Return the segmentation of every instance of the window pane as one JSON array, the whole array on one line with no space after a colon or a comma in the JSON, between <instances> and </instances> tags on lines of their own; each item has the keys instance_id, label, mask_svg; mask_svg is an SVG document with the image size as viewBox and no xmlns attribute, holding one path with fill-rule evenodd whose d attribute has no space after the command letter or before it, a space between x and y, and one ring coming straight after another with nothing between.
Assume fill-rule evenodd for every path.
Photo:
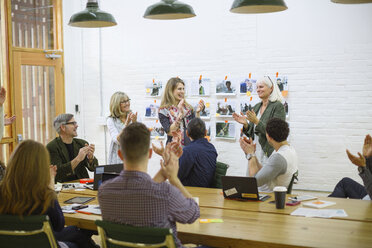
<instances>
[{"instance_id":1,"label":"window pane","mask_svg":"<svg viewBox=\"0 0 372 248\"><path fill-rule=\"evenodd\" d=\"M53 37L54 33L53 18L53 0L12 0L12 24L13 46L17 47L47 49L54 49L54 42Z\"/></svg>"},{"instance_id":2,"label":"window pane","mask_svg":"<svg viewBox=\"0 0 372 248\"><path fill-rule=\"evenodd\" d=\"M22 121L23 125L23 139L31 139L36 140L44 144L46 144L56 136L53 130L53 119L55 115L55 105L54 84L55 86L54 77L54 67L42 66L32 66L24 65L21 67L22 75L21 83L22 95L22 111L23 117Z\"/></svg>"}]
</instances>

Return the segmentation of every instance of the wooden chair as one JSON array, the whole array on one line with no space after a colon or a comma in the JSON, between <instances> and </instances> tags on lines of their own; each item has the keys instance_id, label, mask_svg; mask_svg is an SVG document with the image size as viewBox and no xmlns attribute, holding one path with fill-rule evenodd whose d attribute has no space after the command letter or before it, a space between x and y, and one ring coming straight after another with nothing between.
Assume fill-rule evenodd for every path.
<instances>
[{"instance_id":1,"label":"wooden chair","mask_svg":"<svg viewBox=\"0 0 372 248\"><path fill-rule=\"evenodd\" d=\"M295 180L298 181L298 169L293 175L291 179L290 183L287 189L287 194L291 194L293 186Z\"/></svg>"},{"instance_id":2,"label":"wooden chair","mask_svg":"<svg viewBox=\"0 0 372 248\"><path fill-rule=\"evenodd\" d=\"M215 172L214 177L210 186L212 188L217 188L222 189L222 186L221 177L226 175L227 171L227 170L229 167L229 165L224 163L220 162L217 161L216 165L216 169Z\"/></svg>"},{"instance_id":3,"label":"wooden chair","mask_svg":"<svg viewBox=\"0 0 372 248\"><path fill-rule=\"evenodd\" d=\"M58 248L52 229L50 225L48 216L42 215L23 216L23 217L18 216L14 215L0 215L0 247L5 248L15 248L13 247L22 248Z\"/></svg>"},{"instance_id":4,"label":"wooden chair","mask_svg":"<svg viewBox=\"0 0 372 248\"><path fill-rule=\"evenodd\" d=\"M137 227L121 224L113 223L108 221L96 220L95 222L97 226L99 235L101 239L102 244L102 248L142 247L147 247L151 248L164 247L175 248L176 246L174 241L173 234L171 229L164 228L144 227Z\"/></svg>"}]
</instances>

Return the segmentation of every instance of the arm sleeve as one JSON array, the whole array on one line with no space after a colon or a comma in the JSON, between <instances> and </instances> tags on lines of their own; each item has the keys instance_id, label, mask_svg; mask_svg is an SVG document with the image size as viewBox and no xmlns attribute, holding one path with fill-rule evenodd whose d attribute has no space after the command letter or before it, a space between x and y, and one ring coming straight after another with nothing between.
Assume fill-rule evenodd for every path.
<instances>
[{"instance_id":1,"label":"arm sleeve","mask_svg":"<svg viewBox=\"0 0 372 248\"><path fill-rule=\"evenodd\" d=\"M256 177L258 186L261 186L268 183L273 180L278 176L285 173L287 169L287 163L283 156L279 154L273 154L267 161L265 165L259 170L255 176Z\"/></svg>"},{"instance_id":2,"label":"arm sleeve","mask_svg":"<svg viewBox=\"0 0 372 248\"><path fill-rule=\"evenodd\" d=\"M370 169L372 166L372 156L371 158L367 158L366 161L367 165L363 172L362 172L359 174L363 181L364 186L367 192L371 199L372 199L372 174Z\"/></svg>"},{"instance_id":3,"label":"arm sleeve","mask_svg":"<svg viewBox=\"0 0 372 248\"><path fill-rule=\"evenodd\" d=\"M160 113L158 114L159 120L161 124L164 129L164 130L168 135L170 128L171 124L170 123L169 118L163 114Z\"/></svg>"},{"instance_id":4,"label":"arm sleeve","mask_svg":"<svg viewBox=\"0 0 372 248\"><path fill-rule=\"evenodd\" d=\"M47 214L50 220L51 226L52 224L52 229L57 232L62 230L63 229L65 224L65 220L60 206L57 200L55 200L53 204L55 204L52 206L48 208Z\"/></svg>"},{"instance_id":5,"label":"arm sleeve","mask_svg":"<svg viewBox=\"0 0 372 248\"><path fill-rule=\"evenodd\" d=\"M195 157L190 154L189 150L185 150L179 160L179 166L178 177L181 181L181 182L187 178L191 170L193 165L194 165Z\"/></svg>"},{"instance_id":6,"label":"arm sleeve","mask_svg":"<svg viewBox=\"0 0 372 248\"><path fill-rule=\"evenodd\" d=\"M200 217L200 212L199 207L195 201L191 198L187 198L183 196L181 192L175 187L171 185L170 184L169 201L169 208L170 214L173 218L176 221L180 223L186 223L190 224L192 223Z\"/></svg>"},{"instance_id":7,"label":"arm sleeve","mask_svg":"<svg viewBox=\"0 0 372 248\"><path fill-rule=\"evenodd\" d=\"M285 111L284 107L282 103L278 101L279 102L276 102L271 114L271 116L267 121L272 118L278 118L284 120L285 120ZM256 131L263 134L266 134L266 126L267 122L264 122L260 120L255 129L255 131Z\"/></svg>"},{"instance_id":8,"label":"arm sleeve","mask_svg":"<svg viewBox=\"0 0 372 248\"><path fill-rule=\"evenodd\" d=\"M67 180L73 173L71 166L71 161L64 163L63 162L61 158L57 148L56 145L52 145L48 144L47 147L48 150L50 155L51 163L52 165L56 165L57 167L57 172L56 179L55 177L56 182L63 182Z\"/></svg>"},{"instance_id":9,"label":"arm sleeve","mask_svg":"<svg viewBox=\"0 0 372 248\"><path fill-rule=\"evenodd\" d=\"M107 120L107 127L111 137L111 140L115 143L119 145L119 141L117 139L118 134L119 136L119 131L116 127L114 122L114 118L110 117Z\"/></svg>"}]
</instances>

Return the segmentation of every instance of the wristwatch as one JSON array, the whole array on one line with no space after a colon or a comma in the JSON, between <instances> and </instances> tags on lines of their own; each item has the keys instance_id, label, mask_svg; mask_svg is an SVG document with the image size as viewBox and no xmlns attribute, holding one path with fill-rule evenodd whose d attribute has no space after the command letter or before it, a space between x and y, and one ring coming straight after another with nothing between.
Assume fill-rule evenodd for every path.
<instances>
[{"instance_id":1,"label":"wristwatch","mask_svg":"<svg viewBox=\"0 0 372 248\"><path fill-rule=\"evenodd\" d=\"M363 173L365 168L364 166L358 166L358 169L359 173Z\"/></svg>"},{"instance_id":2,"label":"wristwatch","mask_svg":"<svg viewBox=\"0 0 372 248\"><path fill-rule=\"evenodd\" d=\"M251 154L246 154L246 159L249 160L253 157L257 156L255 154L255 153Z\"/></svg>"}]
</instances>

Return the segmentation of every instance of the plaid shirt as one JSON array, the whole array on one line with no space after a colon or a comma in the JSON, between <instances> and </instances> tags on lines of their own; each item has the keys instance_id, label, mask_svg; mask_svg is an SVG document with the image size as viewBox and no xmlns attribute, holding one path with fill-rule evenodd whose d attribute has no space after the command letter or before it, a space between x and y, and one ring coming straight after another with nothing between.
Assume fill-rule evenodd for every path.
<instances>
[{"instance_id":1,"label":"plaid shirt","mask_svg":"<svg viewBox=\"0 0 372 248\"><path fill-rule=\"evenodd\" d=\"M147 173L136 171L127 171L123 170L119 176L102 184L99 189L98 197L102 213L103 220L136 226L142 226L168 228L172 228L177 247L182 247L181 243L177 237L176 222L185 223L192 223L200 216L198 204L193 199L185 198L179 190L175 187L166 182L160 183L155 183Z\"/></svg>"}]
</instances>

